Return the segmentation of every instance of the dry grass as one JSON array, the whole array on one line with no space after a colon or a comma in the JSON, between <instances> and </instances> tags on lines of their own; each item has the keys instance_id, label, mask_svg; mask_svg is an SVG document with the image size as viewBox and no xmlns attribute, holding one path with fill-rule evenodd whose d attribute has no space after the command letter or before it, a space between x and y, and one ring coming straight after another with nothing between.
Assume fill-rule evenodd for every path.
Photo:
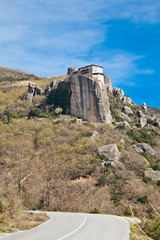
<instances>
[{"instance_id":1,"label":"dry grass","mask_svg":"<svg viewBox=\"0 0 160 240\"><path fill-rule=\"evenodd\" d=\"M10 228L12 229L17 228L15 229L23 230L30 229L37 226L46 221L50 219L49 218L46 214L40 213L36 213L22 212L21 214L16 217L18 218L10 219L10 221L6 224L1 226L2 229Z\"/></svg>"}]
</instances>

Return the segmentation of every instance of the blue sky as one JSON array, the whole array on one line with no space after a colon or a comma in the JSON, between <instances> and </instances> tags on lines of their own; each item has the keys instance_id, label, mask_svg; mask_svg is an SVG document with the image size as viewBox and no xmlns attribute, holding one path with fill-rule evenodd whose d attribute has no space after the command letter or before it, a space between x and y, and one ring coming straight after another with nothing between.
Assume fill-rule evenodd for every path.
<instances>
[{"instance_id":1,"label":"blue sky","mask_svg":"<svg viewBox=\"0 0 160 240\"><path fill-rule=\"evenodd\" d=\"M142 104L144 100L147 105L160 108L159 94L160 86L160 47L160 0L69 0L0 0L0 66L16 68L47 77L66 73L68 66L79 67L89 64L99 64L104 66L104 73L110 77L114 86L122 88L127 96L129 94L135 103Z\"/></svg>"}]
</instances>

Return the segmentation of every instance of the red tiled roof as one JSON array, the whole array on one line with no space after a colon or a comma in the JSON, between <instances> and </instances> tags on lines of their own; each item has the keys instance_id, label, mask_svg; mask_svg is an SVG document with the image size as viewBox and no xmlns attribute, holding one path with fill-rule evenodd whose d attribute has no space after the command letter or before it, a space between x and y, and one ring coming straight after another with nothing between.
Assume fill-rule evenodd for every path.
<instances>
[{"instance_id":1,"label":"red tiled roof","mask_svg":"<svg viewBox=\"0 0 160 240\"><path fill-rule=\"evenodd\" d=\"M78 69L78 70L88 67L92 66L96 66L102 68L104 67L98 65L92 64L91 65L87 65Z\"/></svg>"}]
</instances>

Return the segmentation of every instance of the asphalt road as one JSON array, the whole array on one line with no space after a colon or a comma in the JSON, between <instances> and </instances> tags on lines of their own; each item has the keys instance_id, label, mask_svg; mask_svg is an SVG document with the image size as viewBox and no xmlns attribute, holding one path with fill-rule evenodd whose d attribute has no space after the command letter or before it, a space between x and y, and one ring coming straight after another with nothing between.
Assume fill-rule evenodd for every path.
<instances>
[{"instance_id":1,"label":"asphalt road","mask_svg":"<svg viewBox=\"0 0 160 240\"><path fill-rule=\"evenodd\" d=\"M19 232L9 235L4 235L0 237L0 239L13 240L67 240L65 239L74 240L129 240L130 226L129 222L124 219L120 217L109 215L90 214L72 213L48 212L46 213L50 216L50 220L42 224L37 227L27 231Z\"/></svg>"}]
</instances>

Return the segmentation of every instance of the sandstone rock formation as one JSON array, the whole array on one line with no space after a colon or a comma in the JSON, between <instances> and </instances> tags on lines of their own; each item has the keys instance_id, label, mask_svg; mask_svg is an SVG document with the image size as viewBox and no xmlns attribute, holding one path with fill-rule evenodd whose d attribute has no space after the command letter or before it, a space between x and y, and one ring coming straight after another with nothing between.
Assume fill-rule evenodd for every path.
<instances>
[{"instance_id":1,"label":"sandstone rock formation","mask_svg":"<svg viewBox=\"0 0 160 240\"><path fill-rule=\"evenodd\" d=\"M156 154L155 153L154 149L149 145L146 143L140 143L133 145L133 146L135 150L136 151L140 153L142 152L146 152L152 155Z\"/></svg>"},{"instance_id":2,"label":"sandstone rock formation","mask_svg":"<svg viewBox=\"0 0 160 240\"><path fill-rule=\"evenodd\" d=\"M100 80L96 79L96 80L91 78L87 75L75 72L69 76L68 82L70 83L71 96L70 101L70 114L92 122L102 122L111 123L111 121L112 117L111 117L109 101L106 89L107 87L103 80L103 78L100 78Z\"/></svg>"}]
</instances>

